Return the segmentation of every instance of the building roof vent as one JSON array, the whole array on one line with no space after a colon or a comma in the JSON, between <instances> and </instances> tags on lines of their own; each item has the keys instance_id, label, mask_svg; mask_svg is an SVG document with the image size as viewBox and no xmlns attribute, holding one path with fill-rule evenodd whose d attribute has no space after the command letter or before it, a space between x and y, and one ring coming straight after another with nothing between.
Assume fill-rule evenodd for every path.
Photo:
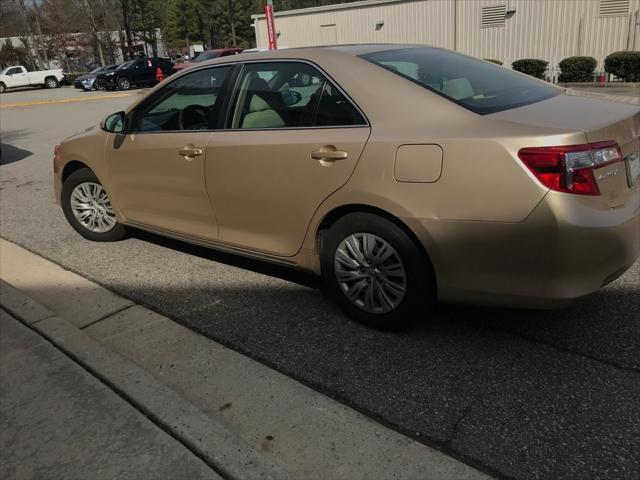
<instances>
[{"instance_id":1,"label":"building roof vent","mask_svg":"<svg viewBox=\"0 0 640 480\"><path fill-rule=\"evenodd\" d=\"M486 6L482 7L481 12L481 28L486 28L501 27L505 26L506 7L503 3L503 5Z\"/></svg>"},{"instance_id":2,"label":"building roof vent","mask_svg":"<svg viewBox=\"0 0 640 480\"><path fill-rule=\"evenodd\" d=\"M600 17L601 16L627 15L629 12L630 0L600 0L599 13Z\"/></svg>"}]
</instances>

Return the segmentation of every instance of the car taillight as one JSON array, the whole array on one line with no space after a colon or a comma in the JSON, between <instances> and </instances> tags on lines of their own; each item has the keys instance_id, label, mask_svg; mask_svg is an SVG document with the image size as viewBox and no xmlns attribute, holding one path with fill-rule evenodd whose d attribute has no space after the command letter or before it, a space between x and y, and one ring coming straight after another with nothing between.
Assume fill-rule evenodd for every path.
<instances>
[{"instance_id":1,"label":"car taillight","mask_svg":"<svg viewBox=\"0 0 640 480\"><path fill-rule=\"evenodd\" d=\"M520 159L538 179L542 184L551 189L562 192L586 195L601 195L594 174L594 170L615 162L622 161L622 153L616 141L608 141L588 144L565 146L523 148L517 153Z\"/></svg>"}]
</instances>

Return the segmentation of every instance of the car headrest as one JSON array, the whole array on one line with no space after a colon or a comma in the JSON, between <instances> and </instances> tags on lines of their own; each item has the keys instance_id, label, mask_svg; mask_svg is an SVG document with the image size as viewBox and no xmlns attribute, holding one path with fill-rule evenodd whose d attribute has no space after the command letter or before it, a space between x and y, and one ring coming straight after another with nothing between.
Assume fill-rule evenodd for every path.
<instances>
[{"instance_id":1,"label":"car headrest","mask_svg":"<svg viewBox=\"0 0 640 480\"><path fill-rule=\"evenodd\" d=\"M280 110L282 106L282 102L279 94L271 90L265 80L260 78L254 78L249 82L248 93L249 103L247 113L251 113L261 111L272 109L276 109Z\"/></svg>"},{"instance_id":2,"label":"car headrest","mask_svg":"<svg viewBox=\"0 0 640 480\"><path fill-rule=\"evenodd\" d=\"M442 93L456 100L470 97L474 95L474 92L472 86L467 78L454 78L456 79L447 80L442 90Z\"/></svg>"}]
</instances>

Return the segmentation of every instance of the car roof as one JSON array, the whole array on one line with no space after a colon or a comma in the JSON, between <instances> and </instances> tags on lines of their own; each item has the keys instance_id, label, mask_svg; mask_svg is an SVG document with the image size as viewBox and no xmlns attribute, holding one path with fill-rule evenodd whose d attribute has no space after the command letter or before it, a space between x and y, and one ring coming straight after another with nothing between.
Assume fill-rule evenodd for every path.
<instances>
[{"instance_id":1,"label":"car roof","mask_svg":"<svg viewBox=\"0 0 640 480\"><path fill-rule=\"evenodd\" d=\"M199 67L216 64L231 63L247 60L290 59L307 59L316 58L320 56L357 56L380 51L401 49L408 48L437 48L426 45L396 44L352 44L348 45L339 45L289 48L283 49L273 50L242 52L237 55L230 57L222 57L205 61L198 63Z\"/></svg>"}]
</instances>

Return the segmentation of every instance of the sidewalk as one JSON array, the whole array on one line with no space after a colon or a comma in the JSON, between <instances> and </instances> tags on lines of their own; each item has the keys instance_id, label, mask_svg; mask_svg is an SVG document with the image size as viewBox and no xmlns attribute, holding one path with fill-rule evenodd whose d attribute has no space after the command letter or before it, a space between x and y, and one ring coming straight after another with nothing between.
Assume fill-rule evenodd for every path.
<instances>
[{"instance_id":1,"label":"sidewalk","mask_svg":"<svg viewBox=\"0 0 640 480\"><path fill-rule=\"evenodd\" d=\"M3 309L34 329L81 365L76 367L109 387L114 398L147 417L151 427L159 426L197 460L202 459L203 473L194 473L160 452L145 450L146 462L169 462L178 470L167 470L167 476L175 478L196 478L217 473L225 478L322 479L488 479L485 474L435 449L415 441L267 367L179 325L170 319L132 302L9 242L0 239L1 302ZM98 416L79 414L77 429L91 436ZM75 452L55 454L69 469L82 464ZM112 477L96 464L84 471L85 477L98 478ZM37 451L23 458L18 448L13 454L26 465L36 464ZM108 448L113 442L106 440L101 445L101 455L118 464ZM14 384L15 380L2 369L2 381ZM11 419L3 403L0 417L3 421ZM43 338L28 329L33 343ZM21 390L17 389L15 403L23 402ZM51 410L63 400L52 397ZM52 377L48 380L54 386L61 382ZM133 431L143 428L131 423ZM75 400L69 410L73 414Z\"/></svg>"},{"instance_id":2,"label":"sidewalk","mask_svg":"<svg viewBox=\"0 0 640 480\"><path fill-rule=\"evenodd\" d=\"M0 479L45 478L83 479L99 477L104 478L170 479L180 478L205 479L221 479L216 473L195 455L46 340L4 311L0 309Z\"/></svg>"}]
</instances>

